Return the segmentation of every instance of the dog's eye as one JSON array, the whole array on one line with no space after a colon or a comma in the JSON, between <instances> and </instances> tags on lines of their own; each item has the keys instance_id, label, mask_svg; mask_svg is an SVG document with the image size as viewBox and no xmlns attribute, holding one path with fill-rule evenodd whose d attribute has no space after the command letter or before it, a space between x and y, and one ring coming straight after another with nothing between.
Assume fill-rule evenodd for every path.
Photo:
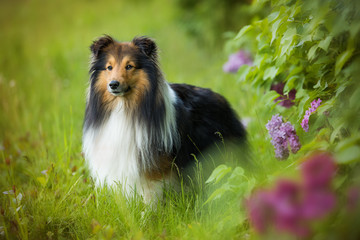
<instances>
[{"instance_id":1,"label":"dog's eye","mask_svg":"<svg viewBox=\"0 0 360 240\"><path fill-rule=\"evenodd\" d=\"M133 67L133 66L129 64L130 65L126 65L125 69L128 70L132 69Z\"/></svg>"},{"instance_id":2,"label":"dog's eye","mask_svg":"<svg viewBox=\"0 0 360 240\"><path fill-rule=\"evenodd\" d=\"M110 71L114 68L112 66L108 66L107 69L108 70Z\"/></svg>"}]
</instances>

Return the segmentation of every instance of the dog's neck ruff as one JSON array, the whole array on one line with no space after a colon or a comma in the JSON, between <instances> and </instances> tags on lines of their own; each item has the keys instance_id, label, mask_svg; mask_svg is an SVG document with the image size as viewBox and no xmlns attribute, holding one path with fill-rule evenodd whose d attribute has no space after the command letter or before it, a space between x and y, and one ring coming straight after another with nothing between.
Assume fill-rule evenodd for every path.
<instances>
[{"instance_id":1,"label":"dog's neck ruff","mask_svg":"<svg viewBox=\"0 0 360 240\"><path fill-rule=\"evenodd\" d=\"M164 85L159 88L165 110L158 129L153 129L151 125L137 119L137 114L135 109L133 114L127 110L122 100L112 111L108 118L101 124L97 126L89 126L84 130L83 141L83 151L92 176L96 180L96 185L100 186L105 184L112 186L118 182L124 189L126 194L131 194L134 189L139 193L143 195L147 187L144 173L157 168L157 159L159 152L171 153L179 142L179 137L176 126L176 113L175 109L176 97L175 93L165 81Z\"/></svg>"}]
</instances>

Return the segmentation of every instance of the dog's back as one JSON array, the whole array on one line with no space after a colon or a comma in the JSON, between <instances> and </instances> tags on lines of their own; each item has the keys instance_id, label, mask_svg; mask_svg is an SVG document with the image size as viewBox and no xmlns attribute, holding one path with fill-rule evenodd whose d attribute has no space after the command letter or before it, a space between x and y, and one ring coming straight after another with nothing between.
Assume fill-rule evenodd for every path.
<instances>
[{"instance_id":1,"label":"dog's back","mask_svg":"<svg viewBox=\"0 0 360 240\"><path fill-rule=\"evenodd\" d=\"M178 97L177 106L177 115L178 129L180 130L181 140L181 147L177 153L176 161L175 162L180 169L186 167L193 158L192 154L198 155L214 144L223 140L241 143L245 142L246 136L246 131L228 102L224 97L219 94L207 89L185 84L171 84L172 89L175 91Z\"/></svg>"}]
</instances>

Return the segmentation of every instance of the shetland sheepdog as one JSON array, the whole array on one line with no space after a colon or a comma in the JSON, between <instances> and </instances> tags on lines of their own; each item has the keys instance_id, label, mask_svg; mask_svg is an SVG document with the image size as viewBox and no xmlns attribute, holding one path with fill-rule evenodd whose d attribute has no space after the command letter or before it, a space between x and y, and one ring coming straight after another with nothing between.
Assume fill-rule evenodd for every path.
<instances>
[{"instance_id":1,"label":"shetland sheepdog","mask_svg":"<svg viewBox=\"0 0 360 240\"><path fill-rule=\"evenodd\" d=\"M164 183L171 183L178 180L178 174L190 163L195 161L193 155L203 151L216 142L225 139L231 139L241 142L245 141L246 135L244 128L229 104L224 97L210 90L185 84L171 84L166 81L159 67L156 43L152 39L145 37L136 37L130 42L119 42L108 36L103 36L93 42L90 48L91 53L90 77L83 130L83 152L91 174L97 185L121 185L125 194L139 193L146 202L161 197ZM221 132L222 138L217 134Z\"/></svg>"}]
</instances>

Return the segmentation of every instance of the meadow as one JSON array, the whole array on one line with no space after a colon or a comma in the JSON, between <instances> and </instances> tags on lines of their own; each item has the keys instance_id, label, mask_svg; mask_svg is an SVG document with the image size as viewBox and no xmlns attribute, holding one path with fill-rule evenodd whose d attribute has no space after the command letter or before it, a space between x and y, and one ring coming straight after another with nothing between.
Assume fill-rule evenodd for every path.
<instances>
[{"instance_id":1,"label":"meadow","mask_svg":"<svg viewBox=\"0 0 360 240\"><path fill-rule=\"evenodd\" d=\"M259 9L268 7L269 1L254 1L254 16L250 16L246 27L238 26L239 32L223 34L228 40L215 41L209 46L205 46L187 33L177 19L182 13L175 1L86 1L61 1L23 0L0 2L0 203L0 238L9 239L251 239L279 237L285 239L308 238L325 239L331 235L335 239L356 239L360 234L355 223L360 217L346 213L347 189L354 189L355 213L359 213L359 194L358 163L360 156L358 73L359 35L358 5L347 12L353 22L345 29L349 34L341 32L333 14L329 25L323 20L333 8L331 4L316 17L306 18L300 0L285 5L282 1L274 1L272 12L260 13ZM235 148L219 149L207 154L202 158L225 162L213 172L204 170L201 162L197 164L195 180L180 193L169 191L165 193L165 200L154 208L147 207L138 196L128 199L117 189L95 188L81 153L81 140L90 55L89 45L104 33L122 41L129 41L135 36L148 36L156 40L160 51L160 66L169 82L186 83L211 89L224 95L247 125L249 147L247 156ZM253 225L255 221L247 211L247 200L259 189L275 187L279 178L301 181L300 164L319 151L331 154L337 166L332 188L338 199L334 207L311 226L313 234L297 235L288 227L278 237L277 226L265 232ZM294 125L302 146L296 154L291 153L286 161L277 160L266 125L277 112ZM253 55L253 64L242 66L236 74L223 72L223 66L230 54L243 47ZM312 101L321 97L322 104L309 120L310 130L308 134L302 130L301 121ZM273 101L280 96L284 96L293 88L298 91L292 108L285 108ZM285 83L284 94L269 90L278 81ZM321 31L325 27L330 30L331 40ZM300 21L307 22L303 30L298 25ZM295 65L304 66L300 71ZM312 37L304 40L308 33ZM348 9L339 7L341 12ZM295 19L294 23L287 19Z\"/></svg>"}]
</instances>

